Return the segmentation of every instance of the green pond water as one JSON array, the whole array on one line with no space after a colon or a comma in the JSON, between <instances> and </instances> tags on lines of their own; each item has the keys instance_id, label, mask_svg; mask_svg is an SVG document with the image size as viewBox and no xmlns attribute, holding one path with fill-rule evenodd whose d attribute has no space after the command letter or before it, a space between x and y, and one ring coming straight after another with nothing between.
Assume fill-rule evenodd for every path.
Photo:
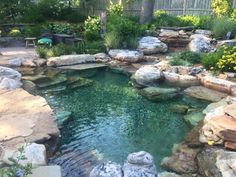
<instances>
[{"instance_id":1,"label":"green pond water","mask_svg":"<svg viewBox=\"0 0 236 177\"><path fill-rule=\"evenodd\" d=\"M190 105L195 109L203 109L206 105L206 103L184 97L179 99L154 103L147 100L138 94L136 90L129 83L129 77L100 69L101 70L91 70L83 72L65 73L68 77L80 77L87 78L93 81L93 85L72 89L68 88L64 91L58 92L46 92L53 88L39 89L41 95L44 96L56 113L59 114L63 111L68 111L72 113L70 119L64 123L61 129L61 136L58 151L58 155L52 159L50 163L60 164L64 170L69 169L62 176L74 176L69 174L74 170L67 167L69 166L72 168L70 163L74 163L78 166L80 158L73 156L78 156L87 152L96 152L94 156L104 161L114 161L123 164L128 154L132 152L143 150L149 152L154 156L157 167L160 171L160 161L165 157L170 155L174 144L180 143L184 138L186 134L192 128L183 120L183 114L171 112L170 107L176 104L186 104ZM93 164L91 158L89 158L91 166ZM65 83L58 86L65 86Z\"/></svg>"}]
</instances>

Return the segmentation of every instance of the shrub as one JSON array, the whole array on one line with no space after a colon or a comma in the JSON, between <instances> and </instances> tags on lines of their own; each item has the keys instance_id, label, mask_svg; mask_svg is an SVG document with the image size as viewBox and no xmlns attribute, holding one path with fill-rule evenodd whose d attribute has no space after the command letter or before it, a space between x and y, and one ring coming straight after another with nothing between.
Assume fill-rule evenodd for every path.
<instances>
[{"instance_id":1,"label":"shrub","mask_svg":"<svg viewBox=\"0 0 236 177\"><path fill-rule=\"evenodd\" d=\"M212 16L199 16L199 26L198 27L202 29L211 29L213 24L213 20Z\"/></svg>"},{"instance_id":2,"label":"shrub","mask_svg":"<svg viewBox=\"0 0 236 177\"><path fill-rule=\"evenodd\" d=\"M66 20L71 23L85 22L84 21L86 20L86 16L81 13L80 13L77 11L71 11L70 13L65 16L65 20Z\"/></svg>"},{"instance_id":3,"label":"shrub","mask_svg":"<svg viewBox=\"0 0 236 177\"><path fill-rule=\"evenodd\" d=\"M103 52L101 53L106 52L106 46L105 46L103 41L88 41L86 44L86 52L92 54L98 53Z\"/></svg>"},{"instance_id":4,"label":"shrub","mask_svg":"<svg viewBox=\"0 0 236 177\"><path fill-rule=\"evenodd\" d=\"M38 7L37 5L32 5L31 8L27 9L20 20L21 22L30 23L41 23L46 21L46 19L43 15L41 11Z\"/></svg>"},{"instance_id":5,"label":"shrub","mask_svg":"<svg viewBox=\"0 0 236 177\"><path fill-rule=\"evenodd\" d=\"M178 26L180 25L179 20L177 16L170 15L165 11L155 11L154 14L154 18L152 22L153 23L160 27L164 27L167 26L169 27Z\"/></svg>"},{"instance_id":6,"label":"shrub","mask_svg":"<svg viewBox=\"0 0 236 177\"><path fill-rule=\"evenodd\" d=\"M221 47L222 48L218 48L216 52L212 53L202 53L201 56L201 62L206 69L217 70L218 68L217 64L220 58L222 57L224 49Z\"/></svg>"},{"instance_id":7,"label":"shrub","mask_svg":"<svg viewBox=\"0 0 236 177\"><path fill-rule=\"evenodd\" d=\"M195 64L200 63L200 61L201 59L199 54L197 53L196 53L189 51L184 51L179 53L175 55L174 55L172 59L173 60L172 64L174 62L178 62L178 59L180 62L184 61L191 64Z\"/></svg>"},{"instance_id":8,"label":"shrub","mask_svg":"<svg viewBox=\"0 0 236 177\"><path fill-rule=\"evenodd\" d=\"M191 64L187 61L182 59L176 58L172 58L170 61L170 65L175 66L190 66Z\"/></svg>"},{"instance_id":9,"label":"shrub","mask_svg":"<svg viewBox=\"0 0 236 177\"><path fill-rule=\"evenodd\" d=\"M108 13L111 15L117 15L122 16L123 15L123 11L124 9L123 5L118 3L116 4L111 1L110 0L110 5L108 9Z\"/></svg>"},{"instance_id":10,"label":"shrub","mask_svg":"<svg viewBox=\"0 0 236 177\"><path fill-rule=\"evenodd\" d=\"M220 17L222 18L218 18L213 21L212 31L213 31L215 37L219 39L220 38L222 38L228 33L226 32L230 32L235 33L236 29L236 22L229 18L225 17Z\"/></svg>"},{"instance_id":11,"label":"shrub","mask_svg":"<svg viewBox=\"0 0 236 177\"><path fill-rule=\"evenodd\" d=\"M234 9L231 15L232 20L236 20L236 9Z\"/></svg>"},{"instance_id":12,"label":"shrub","mask_svg":"<svg viewBox=\"0 0 236 177\"><path fill-rule=\"evenodd\" d=\"M36 48L36 52L40 58L47 58L48 49L44 47L39 46Z\"/></svg>"},{"instance_id":13,"label":"shrub","mask_svg":"<svg viewBox=\"0 0 236 177\"><path fill-rule=\"evenodd\" d=\"M200 18L196 16L192 16L189 15L185 16L178 16L179 22L180 20L180 25L183 26L191 26L198 27L200 23Z\"/></svg>"},{"instance_id":14,"label":"shrub","mask_svg":"<svg viewBox=\"0 0 236 177\"><path fill-rule=\"evenodd\" d=\"M232 4L231 0L213 0L212 2L212 6L213 12L216 16L220 17L224 16L228 16L230 13L232 9L231 8L231 2Z\"/></svg>"},{"instance_id":15,"label":"shrub","mask_svg":"<svg viewBox=\"0 0 236 177\"><path fill-rule=\"evenodd\" d=\"M91 17L89 16L87 20L85 22L85 35L86 39L90 41L91 40L96 40L101 39L100 35L101 29L101 20L99 16Z\"/></svg>"},{"instance_id":16,"label":"shrub","mask_svg":"<svg viewBox=\"0 0 236 177\"><path fill-rule=\"evenodd\" d=\"M18 29L20 28L15 28L11 29L11 31L9 32L9 36L14 37L22 37L22 34L20 30Z\"/></svg>"},{"instance_id":17,"label":"shrub","mask_svg":"<svg viewBox=\"0 0 236 177\"><path fill-rule=\"evenodd\" d=\"M26 37L37 37L41 35L43 31L43 27L40 25L36 25L38 26L26 26L25 29L24 33Z\"/></svg>"},{"instance_id":18,"label":"shrub","mask_svg":"<svg viewBox=\"0 0 236 177\"><path fill-rule=\"evenodd\" d=\"M105 45L109 48L119 48L121 44L121 42L119 38L117 33L115 32L108 32L105 36Z\"/></svg>"},{"instance_id":19,"label":"shrub","mask_svg":"<svg viewBox=\"0 0 236 177\"><path fill-rule=\"evenodd\" d=\"M60 34L73 34L72 25L68 23L49 23L51 24L47 24L44 28L45 28L49 30L53 33Z\"/></svg>"},{"instance_id":20,"label":"shrub","mask_svg":"<svg viewBox=\"0 0 236 177\"><path fill-rule=\"evenodd\" d=\"M225 46L224 51L222 56L217 63L218 68L222 71L235 72L236 70L236 46L232 47L226 47Z\"/></svg>"}]
</instances>

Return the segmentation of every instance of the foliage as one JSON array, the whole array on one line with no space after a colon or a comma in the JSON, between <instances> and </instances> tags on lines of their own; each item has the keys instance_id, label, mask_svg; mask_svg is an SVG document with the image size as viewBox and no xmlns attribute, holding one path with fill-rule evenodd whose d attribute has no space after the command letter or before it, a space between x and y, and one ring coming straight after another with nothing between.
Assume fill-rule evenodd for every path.
<instances>
[{"instance_id":1,"label":"foliage","mask_svg":"<svg viewBox=\"0 0 236 177\"><path fill-rule=\"evenodd\" d=\"M236 46L232 47L226 47L225 46L224 51L222 56L217 63L218 68L223 71L234 72L236 71Z\"/></svg>"},{"instance_id":2,"label":"foliage","mask_svg":"<svg viewBox=\"0 0 236 177\"><path fill-rule=\"evenodd\" d=\"M137 46L137 38L142 34L143 34L144 29L139 24L134 22L127 18L123 16L112 15L108 17L107 28L107 33L105 37L105 39L107 47L111 48L115 47L132 48L136 48Z\"/></svg>"},{"instance_id":3,"label":"foliage","mask_svg":"<svg viewBox=\"0 0 236 177\"><path fill-rule=\"evenodd\" d=\"M177 53L177 54L173 56L172 60L174 61L172 62L177 62L179 60L180 62L184 61L188 63L195 64L200 63L200 61L201 59L199 54L197 53L196 53L189 51L182 51L184 52Z\"/></svg>"},{"instance_id":4,"label":"foliage","mask_svg":"<svg viewBox=\"0 0 236 177\"><path fill-rule=\"evenodd\" d=\"M47 58L48 49L42 46L43 47L39 46L36 48L36 53L38 54L39 58Z\"/></svg>"},{"instance_id":5,"label":"foliage","mask_svg":"<svg viewBox=\"0 0 236 177\"><path fill-rule=\"evenodd\" d=\"M30 174L32 174L32 168L33 168L31 163L29 163L25 165L20 164L20 161L24 160L28 160L27 159L24 154L25 154L24 149L25 147L23 146L18 149L18 156L15 158L10 158L8 159L12 162L12 166L8 168L4 168L0 169L0 177L24 177Z\"/></svg>"},{"instance_id":6,"label":"foliage","mask_svg":"<svg viewBox=\"0 0 236 177\"><path fill-rule=\"evenodd\" d=\"M202 53L201 56L201 62L206 69L217 70L218 68L217 64L219 60L222 56L224 51L224 48L220 47L222 48L218 48L216 52L212 53Z\"/></svg>"},{"instance_id":7,"label":"foliage","mask_svg":"<svg viewBox=\"0 0 236 177\"><path fill-rule=\"evenodd\" d=\"M122 16L123 14L123 12L124 8L122 4L118 3L114 3L110 0L110 4L108 9L108 13L111 15L117 15Z\"/></svg>"},{"instance_id":8,"label":"foliage","mask_svg":"<svg viewBox=\"0 0 236 177\"><path fill-rule=\"evenodd\" d=\"M212 2L212 6L213 12L217 17L228 16L231 12L232 9L231 8L232 0L213 0Z\"/></svg>"},{"instance_id":9,"label":"foliage","mask_svg":"<svg viewBox=\"0 0 236 177\"><path fill-rule=\"evenodd\" d=\"M231 16L232 21L233 20L236 20L236 9L233 9Z\"/></svg>"},{"instance_id":10,"label":"foliage","mask_svg":"<svg viewBox=\"0 0 236 177\"><path fill-rule=\"evenodd\" d=\"M65 17L65 20L71 23L85 22L84 21L86 20L86 16L83 14L77 11L73 11L69 12Z\"/></svg>"},{"instance_id":11,"label":"foliage","mask_svg":"<svg viewBox=\"0 0 236 177\"><path fill-rule=\"evenodd\" d=\"M205 29L211 29L213 24L213 17L211 16L199 16L199 21L198 28Z\"/></svg>"},{"instance_id":12,"label":"foliage","mask_svg":"<svg viewBox=\"0 0 236 177\"><path fill-rule=\"evenodd\" d=\"M85 30L85 35L86 39L90 41L91 40L97 40L101 38L100 36L101 26L101 20L99 16L91 17L89 16L87 20L86 20L84 24Z\"/></svg>"},{"instance_id":13,"label":"foliage","mask_svg":"<svg viewBox=\"0 0 236 177\"><path fill-rule=\"evenodd\" d=\"M99 53L103 52L102 53L106 52L106 46L105 46L103 41L88 41L86 44L85 49L86 47L85 51L86 49L86 53L93 54Z\"/></svg>"},{"instance_id":14,"label":"foliage","mask_svg":"<svg viewBox=\"0 0 236 177\"><path fill-rule=\"evenodd\" d=\"M170 15L165 11L155 11L154 14L154 18L152 22L152 23L158 25L156 26L163 27L168 26L170 27L175 26L179 26L180 24L178 18L178 17L171 15Z\"/></svg>"},{"instance_id":15,"label":"foliage","mask_svg":"<svg viewBox=\"0 0 236 177\"><path fill-rule=\"evenodd\" d=\"M11 29L11 31L9 32L9 36L14 37L21 37L22 35L21 30L20 32L19 28L15 28Z\"/></svg>"},{"instance_id":16,"label":"foliage","mask_svg":"<svg viewBox=\"0 0 236 177\"><path fill-rule=\"evenodd\" d=\"M180 22L181 26L193 26L198 27L200 23L200 18L196 16L185 15L187 16L178 16L178 18Z\"/></svg>"},{"instance_id":17,"label":"foliage","mask_svg":"<svg viewBox=\"0 0 236 177\"><path fill-rule=\"evenodd\" d=\"M72 30L72 26L68 23L51 23L47 25L46 26L45 28L50 30L52 33L61 34L73 34Z\"/></svg>"},{"instance_id":18,"label":"foliage","mask_svg":"<svg viewBox=\"0 0 236 177\"><path fill-rule=\"evenodd\" d=\"M179 59L174 57L174 59L173 57L170 61L170 65L175 66L190 66L191 65L188 61L181 59Z\"/></svg>"},{"instance_id":19,"label":"foliage","mask_svg":"<svg viewBox=\"0 0 236 177\"><path fill-rule=\"evenodd\" d=\"M216 18L213 22L212 30L214 34L215 37L218 38L223 38L227 33L228 32L233 32L233 34L236 30L236 21L234 21L231 19L226 17L222 17L220 18Z\"/></svg>"},{"instance_id":20,"label":"foliage","mask_svg":"<svg viewBox=\"0 0 236 177\"><path fill-rule=\"evenodd\" d=\"M24 33L26 37L37 37L41 35L44 29L41 25L37 25L35 26L26 26L25 29Z\"/></svg>"}]
</instances>

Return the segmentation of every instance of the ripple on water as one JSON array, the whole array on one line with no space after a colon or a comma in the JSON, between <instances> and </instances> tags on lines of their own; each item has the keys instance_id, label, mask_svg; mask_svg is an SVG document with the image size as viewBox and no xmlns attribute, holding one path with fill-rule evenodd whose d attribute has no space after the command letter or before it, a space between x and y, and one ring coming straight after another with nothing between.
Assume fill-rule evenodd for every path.
<instances>
[{"instance_id":1,"label":"ripple on water","mask_svg":"<svg viewBox=\"0 0 236 177\"><path fill-rule=\"evenodd\" d=\"M94 81L92 85L75 89L68 89L62 92L50 93L40 92L48 101L51 106L56 112L63 111L67 111L72 112L72 116L69 121L65 123L61 130L61 136L60 143L57 155L50 160L50 164L57 164L62 166L64 177L80 177L87 176L93 166L95 166L100 160L104 161L111 160L122 164L129 153L136 151L144 150L149 152L154 156L157 167L160 169L159 165L162 158L171 154L173 145L181 142L186 134L190 129L183 119L183 115L171 112L168 108L174 104L193 104L198 110L206 105L200 102L190 102L180 99L169 101L164 101L157 103L153 103L138 95L135 89L129 86L129 78L123 75L98 70L91 76L87 70L85 74L81 73L73 74L73 77L78 74L78 77L87 77Z\"/></svg>"}]
</instances>

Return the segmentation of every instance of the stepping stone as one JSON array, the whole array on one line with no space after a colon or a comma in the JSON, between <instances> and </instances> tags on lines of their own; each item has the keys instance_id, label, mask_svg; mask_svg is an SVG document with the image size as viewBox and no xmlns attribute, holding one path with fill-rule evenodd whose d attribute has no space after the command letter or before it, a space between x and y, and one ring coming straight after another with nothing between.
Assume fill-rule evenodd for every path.
<instances>
[{"instance_id":1,"label":"stepping stone","mask_svg":"<svg viewBox=\"0 0 236 177\"><path fill-rule=\"evenodd\" d=\"M75 70L81 71L84 70L91 69L100 68L104 68L108 66L105 64L96 64L92 63L90 64L81 64L69 66L65 66L59 67L60 69Z\"/></svg>"}]
</instances>

